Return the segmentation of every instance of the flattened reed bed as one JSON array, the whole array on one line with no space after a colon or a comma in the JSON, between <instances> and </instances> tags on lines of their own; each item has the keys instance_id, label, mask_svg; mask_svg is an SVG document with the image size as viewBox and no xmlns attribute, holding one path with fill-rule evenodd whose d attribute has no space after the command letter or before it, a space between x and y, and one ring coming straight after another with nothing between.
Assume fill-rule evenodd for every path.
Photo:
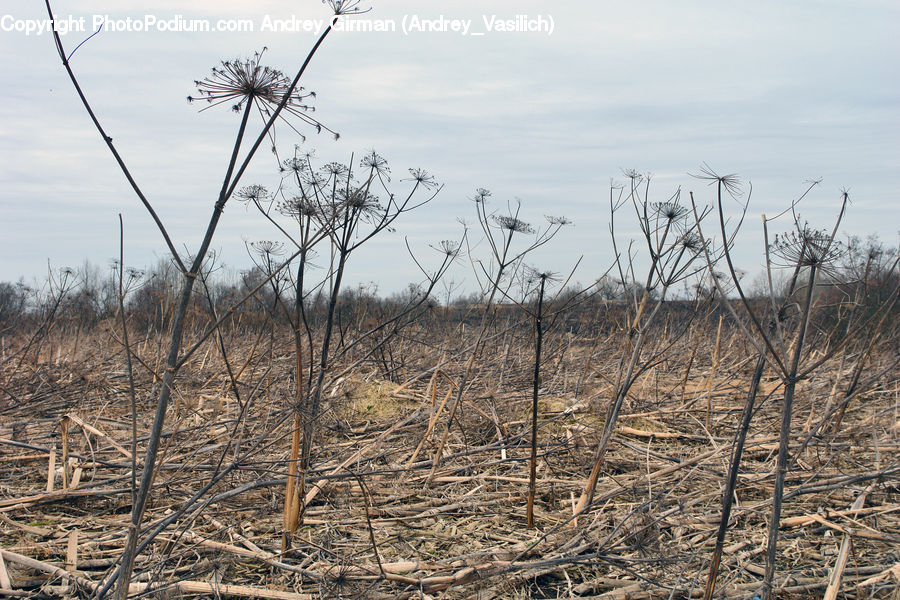
<instances>
[{"instance_id":1,"label":"flattened reed bed","mask_svg":"<svg viewBox=\"0 0 900 600\"><path fill-rule=\"evenodd\" d=\"M642 376L626 402L591 509L572 520L572 505L582 490L602 424L613 357L594 356L591 373L574 392L590 341L570 341L564 357L554 361L541 389L538 479L534 531L525 528L525 498L528 482L528 372L507 369L497 385L502 364L515 362L499 341L496 351L486 350L449 432L437 469L434 454L448 422L444 399L462 365L442 359L421 348L389 382L367 365L332 383L308 481L311 499L290 551L281 552L281 509L290 440L289 358L237 345L229 350L249 365L239 379L243 405L232 397L223 364L214 351L189 365L180 377L145 524L147 532L168 518L167 526L139 556L133 593L169 586L182 595L285 598L700 598L718 524L723 483L745 385L747 365L725 350L713 378L709 359L697 358L685 383L687 353L675 353ZM131 505L129 402L121 355L97 333L97 344L82 343L77 355L36 363L25 370L0 372L6 393L0 403L0 545L11 589L5 595L89 594L115 564L124 543ZM792 448L801 448L788 475L777 583L783 598L821 598L848 537L853 551L843 567L840 591L842 598L896 598L900 557L898 410L900 374L895 370L849 406L840 431L809 436L831 391L834 374L827 370L798 389ZM727 598L751 598L760 584L777 443L779 382L767 379L748 439L717 589ZM138 432L147 431L155 375L147 364L138 370ZM178 512L205 484L228 470L184 515ZM891 358L873 360L872 372ZM138 469L143 439L138 435Z\"/></svg>"}]
</instances>

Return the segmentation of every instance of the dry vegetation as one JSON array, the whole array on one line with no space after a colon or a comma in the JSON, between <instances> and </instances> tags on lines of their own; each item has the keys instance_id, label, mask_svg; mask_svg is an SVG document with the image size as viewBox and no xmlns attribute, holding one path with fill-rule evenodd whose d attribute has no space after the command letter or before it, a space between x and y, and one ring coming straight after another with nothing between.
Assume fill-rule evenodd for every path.
<instances>
[{"instance_id":1,"label":"dry vegetation","mask_svg":"<svg viewBox=\"0 0 900 600\"><path fill-rule=\"evenodd\" d=\"M180 371L145 520L145 532L164 522L168 525L138 556L131 592L165 589L167 594L278 598L682 598L701 596L719 519L725 475L752 367L743 337L726 318L716 351L718 314L709 314L679 337L667 318L663 326L674 338L654 340L654 348L672 347L637 380L624 404L592 506L573 520L573 505L581 494L603 423L623 346L615 302L588 308L550 332L539 405L539 453L534 530L525 527L529 445L531 328L510 318L498 319L452 424L446 416L467 355L448 352L448 333L462 349L478 333L463 325L462 309L433 308L395 338L389 373L374 360L329 383L307 489L308 508L287 552L282 552L282 506L291 434L292 341L234 323L223 332L242 399L236 402L221 354L212 340ZM27 337L4 335L0 437L0 539L13 596L88 595L121 556L131 509L131 418L125 356L115 320L105 321L74 345L72 332L61 324L25 355L9 360ZM895 346L875 351L865 370L885 375L850 402L838 431L809 436L826 416L824 408L842 394L849 368L832 359L798 387L790 443L797 452L787 478L776 586L778 597L821 598L839 566L838 598L896 598L900 539L897 414L900 386ZM717 589L723 597L753 597L761 579L778 437L780 380L766 374L746 444ZM158 334L132 332L138 394L138 458L152 417L161 364ZM440 457L435 456L446 429L450 431ZM216 478L198 502L191 498Z\"/></svg>"},{"instance_id":2,"label":"dry vegetation","mask_svg":"<svg viewBox=\"0 0 900 600\"><path fill-rule=\"evenodd\" d=\"M762 598L900 598L898 406L900 391L897 251L874 240L842 242L838 235L847 193L831 230L813 230L798 217L796 201L775 219L763 219L766 279L753 295L744 291L731 253L750 201L736 175L718 175L705 165L693 182L713 191L713 201L682 198L680 188L661 202L651 201L650 178L632 170L608 191L612 266L595 284L581 290L526 264L570 222L555 215L539 228L520 220L518 202L494 209L484 188L474 198L476 221L458 240L437 243L437 264L409 250L426 281L389 300L349 289L346 267L371 238L392 230L441 191L433 176L418 167L398 176L376 152L322 165L305 146L289 155L275 145L274 126L290 137L331 130L310 116L313 93L297 84L332 28L328 27L292 76L262 65L263 52L216 66L188 100L233 111L241 118L201 242L182 255L82 91L62 39L54 33L58 56L104 144L157 227L169 255L153 275L124 269L125 229L120 227L120 258L109 281L71 270L53 273L40 292L0 282L0 597L114 597L399 598ZM273 238L247 244L255 265L238 284L219 282L212 240L227 202L244 202L272 225ZM471 267L469 301L443 306L434 299L450 267L465 257ZM278 167L269 188L241 180L260 147L272 147ZM366 11L357 0L326 0L334 18Z\"/></svg>"}]
</instances>

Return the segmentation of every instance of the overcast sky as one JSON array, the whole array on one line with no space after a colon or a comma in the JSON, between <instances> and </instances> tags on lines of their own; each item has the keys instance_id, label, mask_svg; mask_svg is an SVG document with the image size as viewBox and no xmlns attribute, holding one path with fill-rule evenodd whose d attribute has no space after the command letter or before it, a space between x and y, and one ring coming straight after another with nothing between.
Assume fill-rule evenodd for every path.
<instances>
[{"instance_id":1,"label":"overcast sky","mask_svg":"<svg viewBox=\"0 0 900 600\"><path fill-rule=\"evenodd\" d=\"M520 197L525 220L540 222L545 214L566 215L575 223L531 259L533 264L564 272L583 254L577 278L587 283L606 269L612 256L608 232L608 185L625 167L653 173L652 200L665 200L680 186L708 202L712 190L688 175L705 162L721 173L737 173L754 184L750 213L739 247L740 265L752 272L761 266L760 213L778 213L816 177L824 181L800 208L813 226L830 226L845 187L853 200L843 230L856 235L876 234L896 245L900 220L900 78L898 74L900 6L894 0L725 1L539 2L534 0L427 2L373 0L365 19L397 27L392 33L332 33L300 82L318 93L316 117L341 134L340 141L310 132L306 143L324 160L343 160L374 148L390 161L398 192L408 167L425 167L446 186L432 204L406 216L354 260L351 281L374 281L386 292L420 279L403 243L404 235L429 261L428 244L459 236L458 217L473 221L475 188L490 188L496 208ZM58 17L84 18L89 30L97 14L116 19L242 19L254 24L252 33L102 31L78 50L71 62L91 103L180 248L197 249L225 168L238 117L224 108L201 113L184 99L220 60L247 56L267 45L264 63L293 74L317 36L313 32L273 33L260 30L268 19L326 20L331 13L319 0L245 2L113 2L55 1ZM0 113L0 280L42 278L48 269L89 261L106 266L118 252L118 213L125 215L126 265L142 268L165 256L165 246L90 122L62 68L50 36L0 30L3 90ZM213 245L226 264L237 270L249 264L243 240L278 238L270 226L238 203L229 203ZM6 0L0 9L3 28L25 27L26 20L47 18L40 1ZM552 32L500 32L486 30L491 18L514 19L518 14L553 22ZM271 153L261 152L244 181L275 187L279 179ZM402 31L417 18L468 21L469 32ZM73 31L62 38L69 52L89 34ZM287 154L297 140L284 128L278 138ZM624 238L636 227L624 217L618 226ZM461 266L452 277L472 281Z\"/></svg>"}]
</instances>

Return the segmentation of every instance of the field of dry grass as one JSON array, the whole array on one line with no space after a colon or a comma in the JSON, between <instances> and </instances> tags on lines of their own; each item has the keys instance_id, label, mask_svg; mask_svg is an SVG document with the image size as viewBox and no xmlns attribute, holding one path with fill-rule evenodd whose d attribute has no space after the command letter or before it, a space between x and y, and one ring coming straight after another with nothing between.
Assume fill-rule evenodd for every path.
<instances>
[{"instance_id":1,"label":"field of dry grass","mask_svg":"<svg viewBox=\"0 0 900 600\"><path fill-rule=\"evenodd\" d=\"M753 185L702 163L690 181L658 196L651 174L628 168L604 192L578 196L576 206L608 205L609 247L594 253L602 235L579 238L592 246L591 285L575 284L580 257L558 274L532 263L572 221L556 213L535 224L524 221L520 200L498 202L480 186L470 198L475 215L454 238L423 246L432 229L422 208L436 198L444 186L423 168L393 169L373 148L344 161L320 160L308 146L286 146L312 132L340 135L314 117L306 69L343 17L369 12L358 0L322 0L331 13L304 58L285 72L263 64L266 47L245 59L225 60L195 82L189 102L242 114L232 145L207 148L222 155L223 180L206 193L188 180L186 197L211 200L199 245L183 245L157 212L155 194L144 193L93 99L119 86L115 78L83 86L70 59L93 35L72 47L54 30L55 51L96 131L158 231L164 256L151 272L127 268L125 248L146 234L119 219L119 254L106 277L95 267L52 269L37 287L0 281L0 597L363 599L490 599L799 598L900 600L900 473L898 415L900 404L900 251L893 245L840 233L851 198L846 188L813 212L835 211L824 229L801 220L798 205L821 180L808 181L805 190L743 233ZM253 267L232 278L216 251L224 209L238 204L270 225L271 239L243 239ZM400 228L419 281L385 298L377 290L401 253L370 243ZM751 283L736 263L745 233L761 234L763 270ZM272 149L275 167L262 182L248 180L259 150ZM456 262L469 262L466 282L450 280ZM374 281L369 286L350 283L359 271ZM180 219L195 222L194 204Z\"/></svg>"},{"instance_id":2,"label":"field of dry grass","mask_svg":"<svg viewBox=\"0 0 900 600\"><path fill-rule=\"evenodd\" d=\"M428 330L410 330L397 351L404 357L389 382L377 367L364 365L329 383L306 489L307 508L289 549L282 551L282 510L291 434L292 353L288 340L231 334L228 350L242 399L235 400L221 356L212 342L187 363L178 377L144 527L162 530L139 554L131 591L155 597L360 598L701 598L721 512L721 497L735 434L753 366L739 332L725 330L715 362L712 330L684 337L640 376L625 401L591 507L575 518L572 509L584 487L618 367L621 335L588 339L569 333L552 333L541 386L535 529L525 527L530 431L530 331L525 327L499 333L487 343L452 422L447 420L464 359L427 344ZM132 452L130 399L123 350L110 323L74 343L61 333L24 361L5 359L0 377L0 565L0 597L88 596L120 558L130 519ZM900 477L898 411L900 372L895 367L850 402L838 432L819 427L827 405L842 393L843 373L835 358L797 386L791 447L795 455L787 476L776 581L778 598L819 598L834 591L837 598L897 598L900 581ZM781 381L766 373L748 435L715 597L753 598L762 577L778 437ZM155 403L161 354L153 335L135 342L138 468ZM875 353L865 372L890 367L891 350ZM4 343L8 358L17 346L13 338Z\"/></svg>"}]
</instances>

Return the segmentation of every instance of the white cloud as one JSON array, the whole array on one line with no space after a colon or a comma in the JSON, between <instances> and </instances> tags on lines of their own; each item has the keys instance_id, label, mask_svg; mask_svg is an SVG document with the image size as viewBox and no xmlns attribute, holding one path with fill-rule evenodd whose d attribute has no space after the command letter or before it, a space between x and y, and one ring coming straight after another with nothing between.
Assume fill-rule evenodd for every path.
<instances>
[{"instance_id":1,"label":"white cloud","mask_svg":"<svg viewBox=\"0 0 900 600\"><path fill-rule=\"evenodd\" d=\"M547 249L560 260L589 251L586 269L597 267L610 252L605 237L605 185L623 166L658 171L659 194L696 183L684 174L704 161L756 181L753 213L784 206L808 177L826 177L815 202L829 205L839 187L849 185L856 199L847 220L848 229L892 239L900 211L892 195L900 182L900 80L891 76L900 45L893 31L900 9L894 2L776 2L648 1L596 4L526 1L430 3L390 0L376 2L372 18L401 19L406 13L480 20L482 15L551 14L556 24L553 36L514 34L466 38L453 34L345 34L329 38L311 65L303 84L319 92L316 116L344 135L341 142L310 136L323 157L339 159L374 146L391 160L399 174L408 166L428 166L448 185L426 217L409 216L410 229L420 230L419 217L435 239L454 237L456 217L471 214L467 197L476 186L492 187L500 200L519 195L534 214L555 210L575 219L576 229ZM0 32L0 52L27 60L6 60L0 68L5 85L0 107L0 221L5 238L17 243L0 264L0 280L44 272L47 259L104 262L112 252L116 212L126 212L130 255L138 265L162 251L158 236L97 135L67 80L49 38ZM219 60L247 54L268 44L268 61L287 72L302 60L315 37L310 34L255 34L101 33L80 49L72 62L88 95L135 174L170 226L177 243L195 244L208 216L237 121L227 110L198 113L183 100ZM163 1L152 6L158 16L261 19L263 15L328 17L319 0L285 3L272 0L261 4ZM271 230L241 207L228 206L217 243L226 261L242 264L241 235L271 237ZM92 0L78 5L79 14L142 15L147 3ZM246 181L265 183L277 178L269 152L262 151ZM41 18L41 6L22 2L9 9L17 17ZM396 275L381 273L386 289L401 287L412 271ZM70 51L83 37L73 33L63 39ZM747 256L753 261L759 245L751 243Z\"/></svg>"}]
</instances>

